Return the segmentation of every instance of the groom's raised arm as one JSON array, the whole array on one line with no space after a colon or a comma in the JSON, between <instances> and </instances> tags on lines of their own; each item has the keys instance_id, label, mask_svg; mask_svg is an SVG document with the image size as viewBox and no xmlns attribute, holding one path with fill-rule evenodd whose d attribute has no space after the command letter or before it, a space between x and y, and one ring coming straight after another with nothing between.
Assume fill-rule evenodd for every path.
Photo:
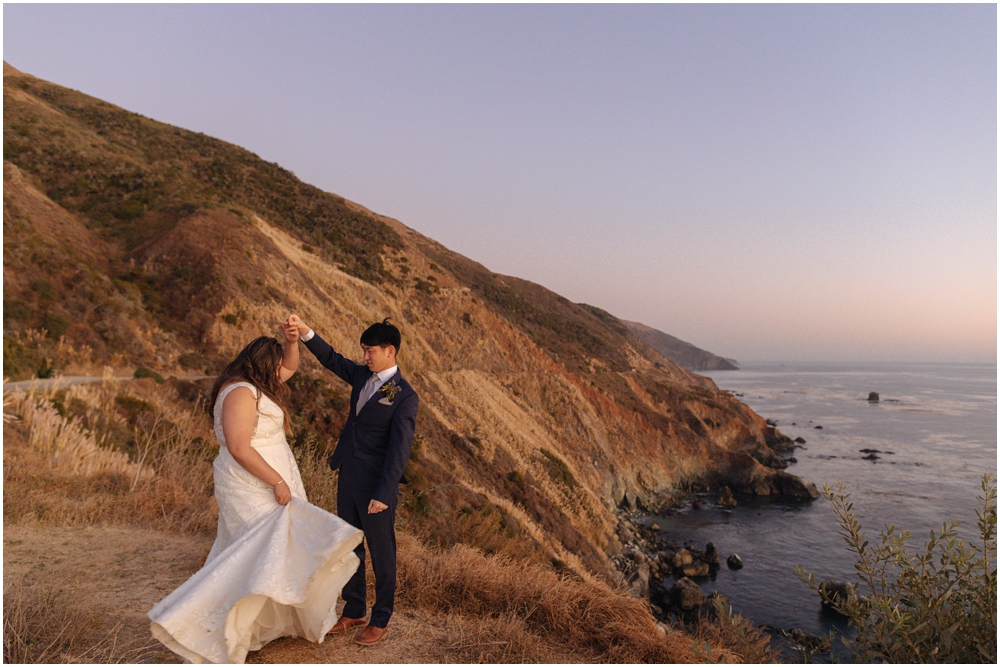
<instances>
[{"instance_id":1,"label":"groom's raised arm","mask_svg":"<svg viewBox=\"0 0 1000 667\"><path fill-rule=\"evenodd\" d=\"M319 335L315 334L308 341L303 341L305 345L321 364L343 380L352 386L357 382L357 377L362 371L367 372L367 367L357 364L338 353L324 340Z\"/></svg>"},{"instance_id":2,"label":"groom's raised arm","mask_svg":"<svg viewBox=\"0 0 1000 667\"><path fill-rule=\"evenodd\" d=\"M367 372L367 367L357 364L338 353L324 340L296 316L292 313L286 321L286 325L298 328L300 339L313 354L321 364L350 385L354 385L360 373Z\"/></svg>"}]
</instances>

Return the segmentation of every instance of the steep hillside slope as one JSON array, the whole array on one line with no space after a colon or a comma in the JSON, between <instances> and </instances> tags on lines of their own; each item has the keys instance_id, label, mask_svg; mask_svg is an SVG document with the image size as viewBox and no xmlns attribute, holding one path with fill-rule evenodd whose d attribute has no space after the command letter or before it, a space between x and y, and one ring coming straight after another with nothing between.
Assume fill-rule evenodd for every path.
<instances>
[{"instance_id":1,"label":"steep hillside slope","mask_svg":"<svg viewBox=\"0 0 1000 667\"><path fill-rule=\"evenodd\" d=\"M493 273L395 221L298 181L291 173L225 142L159 123L4 66L4 374L20 379L51 368L84 373L108 365L129 369L146 365L164 374L216 370L254 336L273 332L292 310L348 356L357 354L359 334L370 322L391 316L404 333L399 363L422 397L416 442L403 504L414 532L440 544L466 542L487 548L500 536L505 551L586 576L608 574L607 554L618 550L615 509L627 499L655 508L692 484L728 483L748 493L810 496L814 490L778 469L771 447L782 439L762 418L706 380L671 363L612 315L590 306L574 304L538 285ZM293 381L296 445L304 452L330 448L347 409L347 390L309 358Z\"/></svg>"},{"instance_id":2,"label":"steep hillside slope","mask_svg":"<svg viewBox=\"0 0 1000 667\"><path fill-rule=\"evenodd\" d=\"M642 340L675 364L692 371L703 370L739 370L738 364L734 360L723 358L670 335L641 323L622 320L624 324L630 329Z\"/></svg>"}]
</instances>

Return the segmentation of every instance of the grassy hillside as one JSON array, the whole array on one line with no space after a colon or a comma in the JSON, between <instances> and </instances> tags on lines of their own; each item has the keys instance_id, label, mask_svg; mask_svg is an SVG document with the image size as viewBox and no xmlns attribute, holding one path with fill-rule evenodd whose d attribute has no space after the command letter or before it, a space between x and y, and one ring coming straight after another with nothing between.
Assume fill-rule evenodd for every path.
<instances>
[{"instance_id":1,"label":"grassy hillside","mask_svg":"<svg viewBox=\"0 0 1000 667\"><path fill-rule=\"evenodd\" d=\"M395 221L297 180L292 173L225 142L154 121L4 66L4 374L14 379L50 374L123 374L145 366L165 375L213 374L255 335L277 333L277 324L293 310L337 348L358 357L358 335L370 323L390 315L404 333L399 365L422 397L408 486L401 493L401 522L425 545L448 550L462 544L589 582L615 582L608 555L619 551L616 509L629 497L652 509L694 485L727 484L749 493L809 495L799 480L773 469L778 435L760 417L709 381L671 363L611 314L583 304L574 304L537 284L493 273ZM175 505L194 531L208 530L212 520L189 510L210 498L211 435L173 443L183 455L201 462L192 474L204 476L194 501L177 494L162 466L152 468L150 505L131 505L130 484L74 482L87 500L68 504L45 475L22 468L5 485L5 523L43 519L75 523L102 521L148 524ZM348 389L306 355L302 370L292 379L294 443L302 462L322 462L346 416ZM204 419L206 384L171 383L184 408L145 411L126 396L112 412L129 425L104 432L108 422L81 404L63 403L60 414L131 465L138 465L144 452L136 424L161 411L167 423ZM316 502L331 507L332 477L319 466L307 488ZM31 497L31 504L7 502L14 487Z\"/></svg>"}]
</instances>

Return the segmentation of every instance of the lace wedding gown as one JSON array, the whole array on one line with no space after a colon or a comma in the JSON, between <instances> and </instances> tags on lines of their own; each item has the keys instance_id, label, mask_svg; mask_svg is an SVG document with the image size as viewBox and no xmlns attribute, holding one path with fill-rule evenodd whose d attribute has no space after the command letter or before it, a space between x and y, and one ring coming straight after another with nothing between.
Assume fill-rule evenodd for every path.
<instances>
[{"instance_id":1,"label":"lace wedding gown","mask_svg":"<svg viewBox=\"0 0 1000 667\"><path fill-rule=\"evenodd\" d=\"M293 498L286 507L276 503L271 487L241 467L227 450L221 419L224 399L236 386L248 386L256 397L256 387L242 382L223 388L216 401L214 430L221 447L214 464L215 497L219 507L218 535L203 567L149 611L153 636L174 652L192 662L244 662L246 654L281 636L294 636L320 643L337 619L336 602L343 587L357 569L359 561L353 550L363 539L363 533L340 518L308 503L297 465L285 438L281 408L265 396L260 396L258 418L251 444L288 484Z\"/></svg>"}]
</instances>

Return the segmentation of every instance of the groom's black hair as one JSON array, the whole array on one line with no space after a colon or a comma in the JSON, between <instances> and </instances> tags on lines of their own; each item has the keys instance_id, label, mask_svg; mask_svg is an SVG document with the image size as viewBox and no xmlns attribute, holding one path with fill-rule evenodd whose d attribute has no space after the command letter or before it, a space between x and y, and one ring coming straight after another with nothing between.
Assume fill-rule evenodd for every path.
<instances>
[{"instance_id":1,"label":"groom's black hair","mask_svg":"<svg viewBox=\"0 0 1000 667\"><path fill-rule=\"evenodd\" d=\"M400 348L401 340L401 335L397 327L389 322L389 318L385 318L382 323L374 323L363 332L360 340L361 344L371 347L374 346L383 346L393 345L397 354Z\"/></svg>"}]
</instances>

